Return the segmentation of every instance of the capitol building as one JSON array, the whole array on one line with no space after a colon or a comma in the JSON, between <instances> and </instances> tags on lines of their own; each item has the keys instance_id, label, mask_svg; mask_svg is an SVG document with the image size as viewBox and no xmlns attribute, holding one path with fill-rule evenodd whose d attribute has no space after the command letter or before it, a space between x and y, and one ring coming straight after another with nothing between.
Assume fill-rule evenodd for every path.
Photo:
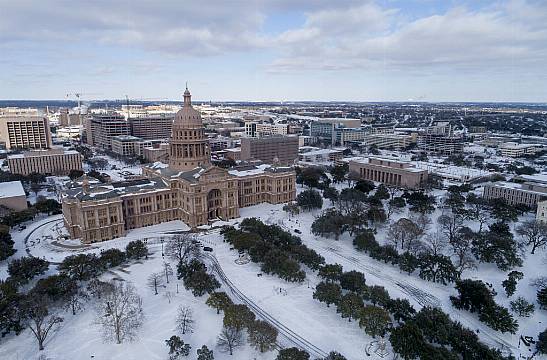
<instances>
[{"instance_id":1,"label":"capitol building","mask_svg":"<svg viewBox=\"0 0 547 360\"><path fill-rule=\"evenodd\" d=\"M175 116L170 139L168 164L158 163L143 167L143 179L92 185L85 176L80 185L68 188L63 194L62 205L64 224L73 239L79 238L85 243L104 241L123 236L129 230L175 220L180 220L193 228L219 220L227 220L239 217L239 209L265 202L273 204L286 203L296 199L296 176L293 168L266 164L241 166L230 169L224 169L211 164L209 142L205 134L201 116L192 106L190 92L186 88L183 107Z\"/></svg>"}]
</instances>

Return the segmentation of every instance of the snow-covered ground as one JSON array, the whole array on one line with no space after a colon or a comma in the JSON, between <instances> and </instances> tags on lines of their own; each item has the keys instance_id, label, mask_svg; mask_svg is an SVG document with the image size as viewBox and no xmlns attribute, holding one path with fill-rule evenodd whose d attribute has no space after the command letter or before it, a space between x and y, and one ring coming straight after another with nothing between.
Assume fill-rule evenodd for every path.
<instances>
[{"instance_id":1,"label":"snow-covered ground","mask_svg":"<svg viewBox=\"0 0 547 360\"><path fill-rule=\"evenodd\" d=\"M52 359L83 359L93 357L99 359L165 359L167 352L164 340L175 334L174 318L179 303L192 307L197 324L194 333L182 338L193 346L192 354L203 344L215 350L215 359L228 359L229 355L219 353L215 344L222 325L222 317L205 305L206 297L196 298L184 290L180 282L178 295L175 280L156 297L146 285L147 276L161 269L161 239L169 236L174 231L187 231L188 227L179 221L133 230L126 237L88 246L80 246L72 241L59 241L59 245L53 243L63 231L61 217L55 216L37 220L22 231L15 231L13 235L18 251L14 257L25 256L25 240L31 254L55 262L61 261L65 256L81 251L94 251L115 247L123 249L131 239L148 239L148 244L154 254L150 260L133 264L123 269L116 269L104 275L105 278L117 277L134 283L143 299L146 319L137 342L118 345L103 342L100 329L93 324L94 315L93 306L89 305L85 311L75 316L66 313L63 327L47 341L45 353ZM299 336L300 341L308 342L321 354L337 349L350 360L363 359L365 346L372 340L354 321L350 322L340 317L333 305L329 308L312 298L313 288L320 281L314 273L308 272L307 281L301 284L289 283L265 274L259 277L260 267L253 263L242 265L235 264L238 254L224 243L217 227L226 223L220 222L211 227L205 226L196 235L204 244L213 248L213 253L226 276L234 286L265 314ZM511 352L515 355L529 355L529 349L519 344L519 336L524 335L535 336L544 329L547 323L547 311L537 308L532 318L517 318L520 326L517 335L503 334L492 330L478 320L477 315L453 309L448 297L455 294L453 284L445 286L423 280L414 275L402 273L395 267L377 261L354 249L350 238L346 234L338 241L317 237L310 233L311 224L320 211L304 213L290 219L280 205L263 204L241 209L241 218L226 222L234 225L246 217L257 217L270 224L277 224L289 231L299 230L304 244L322 254L328 263L340 263L345 271L356 270L364 272L368 285L383 285L393 298L407 298L417 309L424 305L439 306L454 319L473 330L479 330L478 335L485 343ZM535 304L535 288L530 285L531 280L541 275L547 275L545 249L532 256L527 254L523 268L519 269L526 275L518 284L516 293L509 300L500 284L508 274L498 270L495 266L482 264L476 270L464 272L464 277L482 280L492 284L497 293L496 302L509 308L509 301L521 295ZM37 346L34 339L27 330L18 337L11 335L0 341L0 359L35 359ZM275 358L275 352L261 354L248 347L234 353L234 359L255 359L267 360ZM278 340L282 346L295 346L295 339L281 335ZM380 227L376 237L382 244L386 241L386 227ZM4 261L0 266L0 277L5 278L7 265ZM170 305L164 295L167 290L175 294ZM441 213L439 209L432 214L433 225ZM402 213L393 215L390 221L409 214ZM439 198L444 193L436 190L433 195ZM330 201L326 200L323 208L331 207ZM520 220L531 218L530 213ZM223 291L230 292L224 284Z\"/></svg>"}]
</instances>

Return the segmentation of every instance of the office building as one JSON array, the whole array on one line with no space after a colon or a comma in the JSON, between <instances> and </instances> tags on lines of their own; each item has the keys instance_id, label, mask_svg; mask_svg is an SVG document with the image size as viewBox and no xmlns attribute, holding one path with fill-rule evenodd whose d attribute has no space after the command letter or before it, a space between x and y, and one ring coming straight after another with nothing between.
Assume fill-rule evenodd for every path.
<instances>
[{"instance_id":1,"label":"office building","mask_svg":"<svg viewBox=\"0 0 547 360\"><path fill-rule=\"evenodd\" d=\"M509 205L525 205L532 208L535 208L539 202L547 199L547 185L539 183L531 182L520 183L504 182L501 181L485 185L483 192L483 197L488 200L496 198L503 198Z\"/></svg>"},{"instance_id":2,"label":"office building","mask_svg":"<svg viewBox=\"0 0 547 360\"><path fill-rule=\"evenodd\" d=\"M6 149L46 149L51 147L52 143L51 135L48 118L44 116L37 115L33 112L26 112L20 113L14 112L4 112L0 113L0 141L4 144Z\"/></svg>"},{"instance_id":3,"label":"office building","mask_svg":"<svg viewBox=\"0 0 547 360\"><path fill-rule=\"evenodd\" d=\"M10 172L15 174L28 175L34 173L49 175L68 175L73 170L82 170L82 155L78 152L74 150L54 149L48 150L40 150L24 152L21 154L12 155L8 156L7 161Z\"/></svg>"},{"instance_id":4,"label":"office building","mask_svg":"<svg viewBox=\"0 0 547 360\"><path fill-rule=\"evenodd\" d=\"M521 144L513 142L507 142L500 145L499 148L502 156L511 157L515 158L520 157L534 155L538 152L543 150L543 146L538 144Z\"/></svg>"},{"instance_id":5,"label":"office building","mask_svg":"<svg viewBox=\"0 0 547 360\"><path fill-rule=\"evenodd\" d=\"M241 160L245 161L254 160L260 160L266 163L273 163L276 161L281 164L290 165L298 158L298 147L299 141L298 136L268 136L270 137L256 138L241 138Z\"/></svg>"},{"instance_id":6,"label":"office building","mask_svg":"<svg viewBox=\"0 0 547 360\"><path fill-rule=\"evenodd\" d=\"M414 189L423 187L427 180L428 174L427 170L417 168L409 162L377 157L370 157L368 158L349 160L349 172L357 174L362 179L378 182L392 186Z\"/></svg>"},{"instance_id":7,"label":"office building","mask_svg":"<svg viewBox=\"0 0 547 360\"><path fill-rule=\"evenodd\" d=\"M130 133L131 135L145 140L160 139L168 139L171 134L173 123L174 115L166 114L160 115L151 115L134 118L129 118Z\"/></svg>"},{"instance_id":8,"label":"office building","mask_svg":"<svg viewBox=\"0 0 547 360\"><path fill-rule=\"evenodd\" d=\"M94 114L90 117L86 119L86 127L87 143L91 146L95 146L107 150L112 150L112 138L116 136L125 135L130 135L130 128L129 124L122 115L111 113L106 114Z\"/></svg>"}]
</instances>

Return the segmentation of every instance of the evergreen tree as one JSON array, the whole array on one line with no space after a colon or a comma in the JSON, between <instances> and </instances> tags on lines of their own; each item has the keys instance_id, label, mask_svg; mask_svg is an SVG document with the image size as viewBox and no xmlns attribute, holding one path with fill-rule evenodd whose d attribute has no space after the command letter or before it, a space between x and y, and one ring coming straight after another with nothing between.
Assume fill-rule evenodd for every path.
<instances>
[{"instance_id":1,"label":"evergreen tree","mask_svg":"<svg viewBox=\"0 0 547 360\"><path fill-rule=\"evenodd\" d=\"M104 267L95 254L79 254L77 255L72 255L65 257L65 258L58 267L60 272L69 276L78 281L87 281L99 275L104 269Z\"/></svg>"},{"instance_id":2,"label":"evergreen tree","mask_svg":"<svg viewBox=\"0 0 547 360\"><path fill-rule=\"evenodd\" d=\"M9 227L5 225L0 225L0 261L4 260L13 255L16 251L13 246L14 242L9 231Z\"/></svg>"},{"instance_id":3,"label":"evergreen tree","mask_svg":"<svg viewBox=\"0 0 547 360\"><path fill-rule=\"evenodd\" d=\"M32 257L26 257L16 259L12 261L8 264L8 273L12 281L13 281L18 285L22 285L27 283L36 276L43 274L47 271L49 267L49 263L43 259Z\"/></svg>"},{"instance_id":4,"label":"evergreen tree","mask_svg":"<svg viewBox=\"0 0 547 360\"><path fill-rule=\"evenodd\" d=\"M407 251L405 251L399 258L399 268L403 271L408 273L409 274L413 273L418 267L420 264L420 260L416 256L411 253Z\"/></svg>"},{"instance_id":5,"label":"evergreen tree","mask_svg":"<svg viewBox=\"0 0 547 360\"><path fill-rule=\"evenodd\" d=\"M324 279L328 281L335 282L339 281L341 276L343 272L343 269L341 265L337 264L325 264L319 268L318 275Z\"/></svg>"},{"instance_id":6,"label":"evergreen tree","mask_svg":"<svg viewBox=\"0 0 547 360\"><path fill-rule=\"evenodd\" d=\"M219 314L221 310L224 311L228 307L234 303L231 300L225 292L212 292L206 302L207 305L217 310L217 314Z\"/></svg>"},{"instance_id":7,"label":"evergreen tree","mask_svg":"<svg viewBox=\"0 0 547 360\"><path fill-rule=\"evenodd\" d=\"M355 237L353 241L353 245L355 246L357 250L368 252L373 251L380 246L376 240L374 233L372 229L364 229L358 233Z\"/></svg>"},{"instance_id":8,"label":"evergreen tree","mask_svg":"<svg viewBox=\"0 0 547 360\"><path fill-rule=\"evenodd\" d=\"M321 195L318 191L311 189L303 191L297 196L297 203L303 210L308 211L322 208L323 202Z\"/></svg>"},{"instance_id":9,"label":"evergreen tree","mask_svg":"<svg viewBox=\"0 0 547 360\"><path fill-rule=\"evenodd\" d=\"M363 308L363 301L361 297L353 292L349 292L341 297L337 305L337 311L341 314L342 318L347 318L351 323L351 318L356 319L359 315L360 310Z\"/></svg>"},{"instance_id":10,"label":"evergreen tree","mask_svg":"<svg viewBox=\"0 0 547 360\"><path fill-rule=\"evenodd\" d=\"M522 266L522 260L519 256L519 252L518 245L514 239L512 234L507 224L502 222L490 225L489 230L477 237L473 241L473 253L480 261L490 263L495 263L501 270L505 271L517 266Z\"/></svg>"},{"instance_id":11,"label":"evergreen tree","mask_svg":"<svg viewBox=\"0 0 547 360\"><path fill-rule=\"evenodd\" d=\"M346 231L347 227L347 219L342 213L335 209L331 208L326 210L319 216L315 219L311 226L311 230L314 235L326 237L333 236L335 240L338 240L340 236Z\"/></svg>"},{"instance_id":12,"label":"evergreen tree","mask_svg":"<svg viewBox=\"0 0 547 360\"><path fill-rule=\"evenodd\" d=\"M275 360L309 360L310 356L306 351L298 349L299 348L293 347L291 348L281 349L278 354L278 355Z\"/></svg>"},{"instance_id":13,"label":"evergreen tree","mask_svg":"<svg viewBox=\"0 0 547 360\"><path fill-rule=\"evenodd\" d=\"M537 291L537 301L540 305L540 308L543 309L547 309L547 286L545 286Z\"/></svg>"},{"instance_id":14,"label":"evergreen tree","mask_svg":"<svg viewBox=\"0 0 547 360\"><path fill-rule=\"evenodd\" d=\"M100 253L99 259L103 264L104 267L109 268L113 267L118 266L125 262L126 258L126 254L122 251L118 249L114 248L110 249L108 249Z\"/></svg>"},{"instance_id":15,"label":"evergreen tree","mask_svg":"<svg viewBox=\"0 0 547 360\"><path fill-rule=\"evenodd\" d=\"M380 307L371 305L368 305L361 308L359 314L359 326L364 329L365 333L373 337L384 336L385 333L389 325L390 325L391 319L387 311Z\"/></svg>"},{"instance_id":16,"label":"evergreen tree","mask_svg":"<svg viewBox=\"0 0 547 360\"><path fill-rule=\"evenodd\" d=\"M527 301L523 297L519 297L515 300L510 302L511 310L521 317L529 317L533 314L535 307L535 306Z\"/></svg>"},{"instance_id":17,"label":"evergreen tree","mask_svg":"<svg viewBox=\"0 0 547 360\"><path fill-rule=\"evenodd\" d=\"M370 301L374 305L379 305L383 307L387 306L391 300L389 294L386 289L382 286L376 285L372 285L374 286L367 287L365 291L363 291L363 296L365 300Z\"/></svg>"},{"instance_id":18,"label":"evergreen tree","mask_svg":"<svg viewBox=\"0 0 547 360\"><path fill-rule=\"evenodd\" d=\"M184 356L188 356L190 352L191 347L189 344L185 344L183 340L179 337L175 335L172 335L169 340L166 340L166 344L169 348L169 360L177 360Z\"/></svg>"},{"instance_id":19,"label":"evergreen tree","mask_svg":"<svg viewBox=\"0 0 547 360\"><path fill-rule=\"evenodd\" d=\"M421 332L417 325L412 322L408 322L392 330L391 331L389 339L394 351L398 354L405 360L419 359L422 352L425 346L425 341Z\"/></svg>"},{"instance_id":20,"label":"evergreen tree","mask_svg":"<svg viewBox=\"0 0 547 360\"><path fill-rule=\"evenodd\" d=\"M225 310L224 314L223 323L226 328L234 328L237 330L242 330L252 325L255 319L255 315L246 305L240 304L235 304L230 306Z\"/></svg>"},{"instance_id":21,"label":"evergreen tree","mask_svg":"<svg viewBox=\"0 0 547 360\"><path fill-rule=\"evenodd\" d=\"M508 274L508 278L502 282L502 285L508 297L512 296L516 290L516 286L518 281L522 279L524 276L523 272L517 271L512 271Z\"/></svg>"},{"instance_id":22,"label":"evergreen tree","mask_svg":"<svg viewBox=\"0 0 547 360\"><path fill-rule=\"evenodd\" d=\"M331 282L320 282L316 287L315 291L312 298L319 300L318 301L326 303L328 308L332 304L338 304L342 296L342 292L339 285Z\"/></svg>"},{"instance_id":23,"label":"evergreen tree","mask_svg":"<svg viewBox=\"0 0 547 360\"><path fill-rule=\"evenodd\" d=\"M405 322L412 318L416 311L407 299L391 299L388 304L386 308L392 315L395 320L399 322Z\"/></svg>"},{"instance_id":24,"label":"evergreen tree","mask_svg":"<svg viewBox=\"0 0 547 360\"><path fill-rule=\"evenodd\" d=\"M148 249L147 247L142 240L136 240L128 243L126 247L126 252L127 258L134 259L148 258Z\"/></svg>"},{"instance_id":25,"label":"evergreen tree","mask_svg":"<svg viewBox=\"0 0 547 360\"><path fill-rule=\"evenodd\" d=\"M450 282L455 281L458 277L458 273L449 257L442 255L425 254L419 258L419 264L420 270L419 274L420 278L431 281L441 283L445 285Z\"/></svg>"},{"instance_id":26,"label":"evergreen tree","mask_svg":"<svg viewBox=\"0 0 547 360\"><path fill-rule=\"evenodd\" d=\"M545 354L547 354L547 329L538 335L538 339L536 343L536 353Z\"/></svg>"},{"instance_id":27,"label":"evergreen tree","mask_svg":"<svg viewBox=\"0 0 547 360\"><path fill-rule=\"evenodd\" d=\"M200 349L197 349L197 360L214 360L214 357L213 350L210 350L206 347L208 346L203 345Z\"/></svg>"},{"instance_id":28,"label":"evergreen tree","mask_svg":"<svg viewBox=\"0 0 547 360\"><path fill-rule=\"evenodd\" d=\"M366 281L363 273L353 270L351 271L342 273L340 280L340 285L342 289L358 293L362 292L365 288L366 284Z\"/></svg>"}]
</instances>

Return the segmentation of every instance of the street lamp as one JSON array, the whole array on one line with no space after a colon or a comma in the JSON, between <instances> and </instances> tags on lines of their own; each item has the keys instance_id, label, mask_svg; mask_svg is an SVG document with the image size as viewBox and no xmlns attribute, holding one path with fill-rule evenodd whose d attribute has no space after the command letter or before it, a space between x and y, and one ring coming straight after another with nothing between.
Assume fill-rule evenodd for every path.
<instances>
[{"instance_id":1,"label":"street lamp","mask_svg":"<svg viewBox=\"0 0 547 360\"><path fill-rule=\"evenodd\" d=\"M164 251L163 246L164 240L162 237L160 241L161 242L162 248L162 259L164 256Z\"/></svg>"}]
</instances>

